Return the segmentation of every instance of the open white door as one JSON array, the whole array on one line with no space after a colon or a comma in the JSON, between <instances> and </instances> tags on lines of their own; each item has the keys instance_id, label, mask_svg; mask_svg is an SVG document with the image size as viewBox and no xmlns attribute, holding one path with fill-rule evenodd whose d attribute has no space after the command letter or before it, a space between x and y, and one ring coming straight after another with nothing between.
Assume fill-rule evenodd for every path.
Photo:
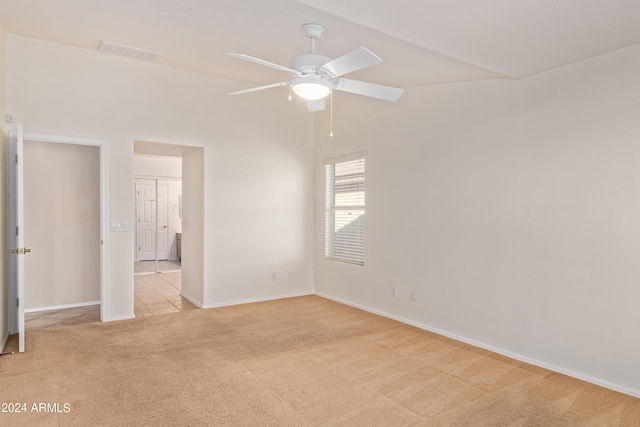
<instances>
[{"instance_id":1,"label":"open white door","mask_svg":"<svg viewBox=\"0 0 640 427\"><path fill-rule=\"evenodd\" d=\"M17 132L10 132L10 176L11 218L10 249L11 281L10 306L14 309L10 311L12 331L19 333L19 352L25 352L24 296L24 255L31 250L24 247L24 208L23 185L23 132L22 125L17 125Z\"/></svg>"}]
</instances>

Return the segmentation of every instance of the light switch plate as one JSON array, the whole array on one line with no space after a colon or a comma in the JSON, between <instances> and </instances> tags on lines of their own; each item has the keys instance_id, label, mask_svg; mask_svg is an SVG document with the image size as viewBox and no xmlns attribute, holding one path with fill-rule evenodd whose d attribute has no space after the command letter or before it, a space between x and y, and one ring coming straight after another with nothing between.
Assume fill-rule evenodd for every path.
<instances>
[{"instance_id":1,"label":"light switch plate","mask_svg":"<svg viewBox=\"0 0 640 427\"><path fill-rule=\"evenodd\" d=\"M127 223L125 222L112 222L111 227L111 231L114 232L120 232L127 231Z\"/></svg>"}]
</instances>

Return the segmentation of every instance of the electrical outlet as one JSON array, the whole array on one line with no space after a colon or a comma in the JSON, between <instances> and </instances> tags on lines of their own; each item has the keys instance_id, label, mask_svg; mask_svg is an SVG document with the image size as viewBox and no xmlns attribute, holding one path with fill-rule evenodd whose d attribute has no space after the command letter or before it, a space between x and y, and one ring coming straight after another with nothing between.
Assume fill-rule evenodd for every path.
<instances>
[{"instance_id":1,"label":"electrical outlet","mask_svg":"<svg viewBox=\"0 0 640 427\"><path fill-rule=\"evenodd\" d=\"M271 275L271 280L273 280L273 281L277 280L277 272L272 272Z\"/></svg>"},{"instance_id":2,"label":"electrical outlet","mask_svg":"<svg viewBox=\"0 0 640 427\"><path fill-rule=\"evenodd\" d=\"M416 300L416 291L414 290L410 290L410 300L415 302Z\"/></svg>"},{"instance_id":3,"label":"electrical outlet","mask_svg":"<svg viewBox=\"0 0 640 427\"><path fill-rule=\"evenodd\" d=\"M398 288L395 286L393 286L392 289L392 295L393 297L397 297L398 292Z\"/></svg>"}]
</instances>

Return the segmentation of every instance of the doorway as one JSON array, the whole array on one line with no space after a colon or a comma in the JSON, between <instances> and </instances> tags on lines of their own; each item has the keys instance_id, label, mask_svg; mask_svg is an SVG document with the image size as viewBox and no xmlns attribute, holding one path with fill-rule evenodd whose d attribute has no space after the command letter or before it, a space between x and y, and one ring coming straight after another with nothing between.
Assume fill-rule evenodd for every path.
<instances>
[{"instance_id":1,"label":"doorway","mask_svg":"<svg viewBox=\"0 0 640 427\"><path fill-rule=\"evenodd\" d=\"M28 311L36 311L94 305L99 311L99 320L107 321L108 306L106 283L107 260L106 217L106 177L107 163L106 152L107 140L38 134L23 134L22 126L18 124L16 132L10 132L10 158L16 158L15 163L10 161L10 205L17 208L10 211L10 226L20 233L10 233L10 244L12 248L26 244L33 247L13 255L10 262L10 279L9 300L19 304L9 304L10 334L19 333L18 351L24 351L25 306ZM55 197L71 189L78 184L76 180L85 180L88 175L81 177L63 177L69 185L61 185L61 179L50 179L43 184L44 191L40 196L53 195L54 197L44 209L48 216L45 222L47 232L37 237L37 226L30 230L25 227L25 217L35 214L34 207L24 206L25 187L23 183L25 162L23 149L25 140L28 144L39 145L40 149L36 151L37 155L43 154L42 150L59 152L61 162L76 161L75 165L59 168L60 177L68 173L75 173L78 167L93 176L90 188L91 195L75 193L65 201ZM45 268L46 278L45 288L48 292L55 287L62 291L43 294L29 287L31 282L38 279L40 268L34 269L30 280L25 281L25 262L20 260L27 252L31 255L62 254L61 260ZM74 279L80 257L86 253L91 253L90 280L94 287L86 294L87 289L81 284L70 295L66 286L70 279ZM73 226L81 219L74 217L80 211L92 217L90 228L74 236L65 234L65 227ZM46 154L41 158L43 167L55 167L60 166ZM89 157L80 159L76 156L82 151L89 152ZM70 248L60 249L61 242L68 245L71 240ZM55 275L60 271L69 273L61 278ZM26 189L31 197L32 186L28 185ZM89 242L91 249L86 248L83 242ZM29 236L30 242L24 241L25 236ZM50 238L56 233L60 238ZM50 177L52 170L44 174ZM45 263L50 261L49 257L45 257ZM37 218L32 224L40 222Z\"/></svg>"},{"instance_id":2,"label":"doorway","mask_svg":"<svg viewBox=\"0 0 640 427\"><path fill-rule=\"evenodd\" d=\"M55 144L24 139L24 212L25 242L32 251L25 259L25 309L26 313L100 304L100 196L99 148L94 146L71 144Z\"/></svg>"},{"instance_id":3,"label":"doorway","mask_svg":"<svg viewBox=\"0 0 640 427\"><path fill-rule=\"evenodd\" d=\"M160 275L153 267L150 272L155 275L134 275L134 310L136 316L149 315L143 310L146 305L143 297L154 292L146 285L157 288L159 285L165 289L152 289L162 294L175 292L167 284L178 289L180 298L184 298L198 307L202 308L205 295L204 282L204 238L205 234L204 223L204 179L205 175L204 162L204 147L191 146L144 141L133 141L133 157L134 169L133 180L149 180L158 182L167 181L172 185L180 183L181 187L177 198L173 197L171 187L169 189L168 215L169 219L168 231L169 243L167 247L170 259L174 254L180 261L180 271L172 273L160 269ZM171 215L176 215L175 230L171 227ZM148 311L165 311L152 304ZM164 169L157 170L158 163L164 163ZM171 303L181 302L176 296L169 296L177 299ZM136 264L150 261L140 261L136 260ZM175 238L172 244L171 237ZM152 189L149 196L153 195Z\"/></svg>"}]
</instances>

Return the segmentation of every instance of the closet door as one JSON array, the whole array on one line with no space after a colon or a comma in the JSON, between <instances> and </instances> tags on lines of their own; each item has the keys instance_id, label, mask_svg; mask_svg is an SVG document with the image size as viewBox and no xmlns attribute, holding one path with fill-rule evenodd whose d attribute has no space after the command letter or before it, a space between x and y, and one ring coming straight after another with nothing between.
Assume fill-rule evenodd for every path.
<instances>
[{"instance_id":1,"label":"closet door","mask_svg":"<svg viewBox=\"0 0 640 427\"><path fill-rule=\"evenodd\" d=\"M137 180L136 185L137 227L137 255L139 261L156 260L156 184L155 180Z\"/></svg>"},{"instance_id":2,"label":"closet door","mask_svg":"<svg viewBox=\"0 0 640 427\"><path fill-rule=\"evenodd\" d=\"M169 256L168 241L169 241L168 230L168 222L169 184L165 181L157 181L157 188L156 192L157 198L157 211L156 209L157 223L156 239L157 245L157 260L168 260Z\"/></svg>"}]
</instances>

